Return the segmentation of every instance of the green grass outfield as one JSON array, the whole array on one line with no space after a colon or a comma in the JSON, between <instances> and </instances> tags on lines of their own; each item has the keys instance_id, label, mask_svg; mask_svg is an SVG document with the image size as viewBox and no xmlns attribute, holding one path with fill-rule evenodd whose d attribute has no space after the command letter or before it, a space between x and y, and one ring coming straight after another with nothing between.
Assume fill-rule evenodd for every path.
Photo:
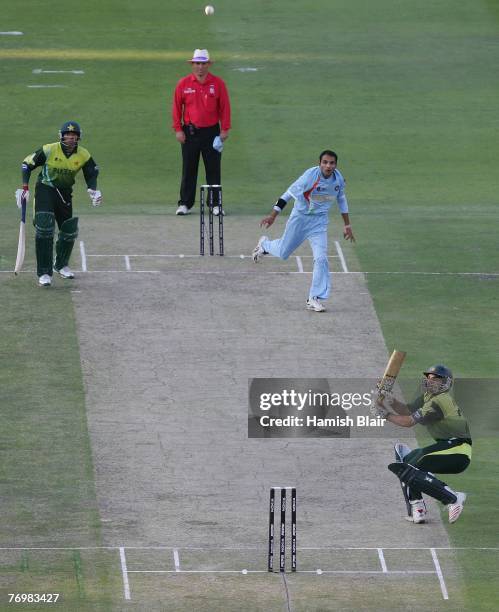
<instances>
[{"instance_id":1,"label":"green grass outfield","mask_svg":"<svg viewBox=\"0 0 499 612\"><path fill-rule=\"evenodd\" d=\"M367 279L388 346L408 350L406 370L411 376L433 362L444 361L461 377L497 377L499 334L499 255L497 251L499 138L498 84L494 77L499 60L499 5L491 0L443 0L416 4L407 0L343 0L313 3L254 0L242 3L219 0L214 17L205 18L201 2L152 0L67 3L55 0L42 10L38 1L25 0L21 17L15 2L2 7L2 31L23 30L24 36L0 36L2 135L0 154L0 271L13 268L17 238L17 215L12 196L20 181L20 161L41 144L55 140L59 125L68 118L82 122L84 141L100 165L104 206L96 215L130 214L156 216L173 214L178 192L180 153L170 127L170 104L174 83L190 69L186 62L195 47L208 47L215 61L212 71L226 79L232 98L234 127L224 153L223 172L224 195L229 212L263 214L296 176L315 163L318 151L331 146L339 153L339 166L347 178L359 270L368 271ZM42 295L27 274L16 280L1 274L0 301L2 316L0 471L3 519L0 534L1 546L58 541L60 545L99 545L100 537L73 308L69 288ZM499 468L495 438L475 439L473 464L465 474L448 480L471 493L464 519L448 530L453 546L498 546L497 483ZM120 580L107 565L83 587L78 557L69 555L69 575L62 571L57 579L70 583L74 607L107 610ZM498 556L490 556L485 570L478 554L461 556L468 610L489 610L497 597ZM76 210L88 210L89 202L80 180L76 193ZM84 75L33 73L34 69L86 71ZM32 499L43 500L44 513L35 516L30 505ZM31 89L27 85L65 85L65 88ZM54 566L48 562L35 570L42 575ZM27 568L21 558L12 567Z\"/></svg>"}]
</instances>

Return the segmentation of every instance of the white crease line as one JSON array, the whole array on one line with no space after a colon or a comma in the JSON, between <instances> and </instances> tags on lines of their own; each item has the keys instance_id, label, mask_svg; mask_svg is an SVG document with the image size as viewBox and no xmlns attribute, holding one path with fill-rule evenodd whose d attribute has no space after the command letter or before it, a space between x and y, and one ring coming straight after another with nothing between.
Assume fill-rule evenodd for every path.
<instances>
[{"instance_id":1,"label":"white crease line","mask_svg":"<svg viewBox=\"0 0 499 612\"><path fill-rule=\"evenodd\" d=\"M386 572L378 570L322 570L321 568L320 573L323 574L340 574L353 575L357 574L366 575L381 575L385 574L406 575L420 575L418 574L427 575L434 575L436 571L432 570L390 570ZM318 573L317 570L301 570L297 573Z\"/></svg>"},{"instance_id":2,"label":"white crease line","mask_svg":"<svg viewBox=\"0 0 499 612\"><path fill-rule=\"evenodd\" d=\"M175 572L180 572L180 562L178 549L174 548L176 549L173 549L174 564L175 566Z\"/></svg>"},{"instance_id":3,"label":"white crease line","mask_svg":"<svg viewBox=\"0 0 499 612\"><path fill-rule=\"evenodd\" d=\"M142 254L133 253L128 256L135 258L176 258L203 259L207 257L195 254ZM124 254L100 254L88 253L87 257L119 258L124 257ZM223 259L252 259L252 255L247 255L242 254L238 255L224 255ZM300 255L301 259L312 259L314 255ZM329 255L328 258L334 259L339 258L339 255Z\"/></svg>"},{"instance_id":4,"label":"white crease line","mask_svg":"<svg viewBox=\"0 0 499 612\"><path fill-rule=\"evenodd\" d=\"M335 241L335 244L336 250L340 259L341 265L344 273L348 272L348 270L344 256L340 245L338 241Z\"/></svg>"},{"instance_id":5,"label":"white crease line","mask_svg":"<svg viewBox=\"0 0 499 612\"><path fill-rule=\"evenodd\" d=\"M2 31L1 33L0 31L0 35L7 36L20 36L24 34L23 32L19 31Z\"/></svg>"},{"instance_id":6,"label":"white crease line","mask_svg":"<svg viewBox=\"0 0 499 612\"><path fill-rule=\"evenodd\" d=\"M382 271L378 272L360 271L335 271L329 273L333 275L370 275L374 274L385 275L408 274L426 276L432 276L436 275L445 276L481 276L499 278L499 273L479 272L398 272ZM161 273L169 274L180 272L183 274L221 274L225 275L232 274L246 274L248 271L226 270L222 269L213 271L207 270L198 270L188 269L184 270L174 269L165 269L163 270L129 270L133 273L162 274ZM106 270L95 270L89 271L86 267L86 259L89 257L97 257L94 255L86 255L84 263L82 259L82 271L90 274L97 273L125 273L129 271L125 270L112 269ZM271 271L260 268L258 274L279 274L286 275L301 274L312 275L313 272L305 271L301 272L290 270ZM0 270L0 274L12 274L12 270ZM21 270L20 273L33 273L33 270ZM256 270L254 268L251 274L255 274ZM128 257L135 257L135 255L131 255ZM369 293L360 293L363 295Z\"/></svg>"},{"instance_id":7,"label":"white crease line","mask_svg":"<svg viewBox=\"0 0 499 612\"><path fill-rule=\"evenodd\" d=\"M108 273L113 274L127 273L129 272L133 274L141 273L148 274L174 274L178 273L185 274L225 275L246 275L248 272L235 270L195 270L191 269L183 270L174 269L152 270L139 270L135 269L129 271L121 269L110 269L106 270L98 270L86 271L90 274L104 274ZM270 271L264 270L262 274L281 274L285 275L292 274L302 274L311 275L314 273L305 271L302 273L295 271ZM12 273L12 270L7 270L3 273ZM329 274L343 274L340 272L334 273L332 272ZM256 271L252 274L256 277Z\"/></svg>"},{"instance_id":8,"label":"white crease line","mask_svg":"<svg viewBox=\"0 0 499 612\"><path fill-rule=\"evenodd\" d=\"M83 241L80 241L80 252L81 260L82 272L87 272L87 259L85 251L85 246Z\"/></svg>"},{"instance_id":9,"label":"white crease line","mask_svg":"<svg viewBox=\"0 0 499 612\"><path fill-rule=\"evenodd\" d=\"M499 272L435 272L413 271L369 271L365 272L349 272L352 274L374 274L397 275L407 275L440 276L484 276L499 277Z\"/></svg>"},{"instance_id":10,"label":"white crease line","mask_svg":"<svg viewBox=\"0 0 499 612\"><path fill-rule=\"evenodd\" d=\"M32 72L34 74L64 74L62 73L76 74L81 75L79 74L84 74L84 70L51 70L37 69L33 69Z\"/></svg>"},{"instance_id":11,"label":"white crease line","mask_svg":"<svg viewBox=\"0 0 499 612\"><path fill-rule=\"evenodd\" d=\"M434 564L436 572L438 577L443 598L446 600L449 598L448 593L439 561L436 552L435 548L430 548L430 550Z\"/></svg>"},{"instance_id":12,"label":"white crease line","mask_svg":"<svg viewBox=\"0 0 499 612\"><path fill-rule=\"evenodd\" d=\"M33 546L0 547L0 550L16 551L29 550L94 550L120 550L121 546L116 545L114 546L61 546L57 547ZM490 551L499 552L499 547L441 547L401 546L397 547L383 546L382 550L388 550L411 551L417 550L454 551ZM266 550L266 544L263 543L259 546L219 546L215 545L209 546L183 546L181 550L198 551L223 550L244 551ZM375 550L379 549L376 547L311 547L299 546L297 550L320 551L345 551L354 550L358 551ZM124 548L131 550L172 550L181 547L169 545L147 546L135 546L131 545ZM435 573L432 569L431 573Z\"/></svg>"},{"instance_id":13,"label":"white crease line","mask_svg":"<svg viewBox=\"0 0 499 612\"><path fill-rule=\"evenodd\" d=\"M459 551L476 550L499 551L499 547L436 547L406 546L400 547L383 546L381 550L400 550L404 551L419 550L434 550ZM341 547L306 547L300 546L298 550L338 551L357 550L361 551L366 550L378 550L378 547L347 547L349 546Z\"/></svg>"},{"instance_id":14,"label":"white crease line","mask_svg":"<svg viewBox=\"0 0 499 612\"><path fill-rule=\"evenodd\" d=\"M189 574L251 574L257 574L258 573L267 574L269 570L178 570L178 573ZM177 573L177 570L132 570L127 573L150 574L168 574ZM433 571L429 573L434 573Z\"/></svg>"},{"instance_id":15,"label":"white crease line","mask_svg":"<svg viewBox=\"0 0 499 612\"><path fill-rule=\"evenodd\" d=\"M412 574L435 574L435 570L389 570L385 572L381 570L324 570L320 569L322 574L381 574L379 575L388 574L399 574L403 575ZM318 570L300 570L299 573L316 573Z\"/></svg>"},{"instance_id":16,"label":"white crease line","mask_svg":"<svg viewBox=\"0 0 499 612\"><path fill-rule=\"evenodd\" d=\"M40 89L45 88L65 88L68 86L64 85L28 85L25 87L30 88Z\"/></svg>"},{"instance_id":17,"label":"white crease line","mask_svg":"<svg viewBox=\"0 0 499 612\"><path fill-rule=\"evenodd\" d=\"M300 256L296 256L296 260L299 274L304 272L302 259L301 258Z\"/></svg>"},{"instance_id":18,"label":"white crease line","mask_svg":"<svg viewBox=\"0 0 499 612\"><path fill-rule=\"evenodd\" d=\"M320 569L320 574L341 574L354 575L358 574L365 575L389 574L408 575L416 574L431 575L435 574L435 570L390 570L386 572L379 570L324 570ZM242 573L247 574L258 574L260 573L267 574L269 570L179 570L178 573L191 574L238 574ZM170 574L177 573L177 570L129 570L128 574ZM306 574L316 574L319 570L299 570L295 573ZM276 576L280 572L275 572Z\"/></svg>"},{"instance_id":19,"label":"white crease line","mask_svg":"<svg viewBox=\"0 0 499 612\"><path fill-rule=\"evenodd\" d=\"M124 592L124 596L125 600L130 600L131 598L129 582L128 577L128 572L127 568L125 552L124 547L119 547L120 554L121 568L122 572Z\"/></svg>"},{"instance_id":20,"label":"white crease line","mask_svg":"<svg viewBox=\"0 0 499 612\"><path fill-rule=\"evenodd\" d=\"M383 573L387 573L388 572L386 562L382 548L378 548L377 550L379 559Z\"/></svg>"},{"instance_id":21,"label":"white crease line","mask_svg":"<svg viewBox=\"0 0 499 612\"><path fill-rule=\"evenodd\" d=\"M124 258L125 262L125 266L127 271L131 271L130 257L127 255L125 255Z\"/></svg>"},{"instance_id":22,"label":"white crease line","mask_svg":"<svg viewBox=\"0 0 499 612\"><path fill-rule=\"evenodd\" d=\"M127 274L125 273L140 274L142 273L147 274L160 274L163 272L179 272L174 270L170 271L152 270L131 270L129 271L121 269L114 270L91 270L93 271L84 270L89 274L108 274L106 273L115 274ZM192 272L190 271L184 271L181 273ZM226 274L225 272L222 273Z\"/></svg>"}]
</instances>

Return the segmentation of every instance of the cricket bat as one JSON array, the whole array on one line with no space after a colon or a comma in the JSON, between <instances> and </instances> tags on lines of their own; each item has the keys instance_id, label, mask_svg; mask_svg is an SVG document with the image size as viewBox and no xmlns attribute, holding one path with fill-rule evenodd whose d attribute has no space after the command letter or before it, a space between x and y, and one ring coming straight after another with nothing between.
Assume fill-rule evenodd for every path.
<instances>
[{"instance_id":1,"label":"cricket bat","mask_svg":"<svg viewBox=\"0 0 499 612\"><path fill-rule=\"evenodd\" d=\"M387 393L388 394L392 392L396 380L406 356L406 352L402 351L394 350L391 355L382 377L377 385L378 393L378 398L383 399Z\"/></svg>"},{"instance_id":2,"label":"cricket bat","mask_svg":"<svg viewBox=\"0 0 499 612\"><path fill-rule=\"evenodd\" d=\"M24 261L25 253L25 244L26 238L25 233L26 211L26 199L22 197L21 202L21 219L20 224L18 246L16 262L15 266L14 273L17 276L21 269Z\"/></svg>"}]
</instances>

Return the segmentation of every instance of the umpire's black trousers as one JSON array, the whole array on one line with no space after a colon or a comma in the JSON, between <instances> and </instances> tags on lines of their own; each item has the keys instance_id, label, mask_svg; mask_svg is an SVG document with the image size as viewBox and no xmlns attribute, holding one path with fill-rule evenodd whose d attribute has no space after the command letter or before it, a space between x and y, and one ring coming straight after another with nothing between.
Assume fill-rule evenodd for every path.
<instances>
[{"instance_id":1,"label":"umpire's black trousers","mask_svg":"<svg viewBox=\"0 0 499 612\"><path fill-rule=\"evenodd\" d=\"M186 136L185 143L181 145L182 153L182 177L180 191L180 198L178 204L187 206L188 210L193 207L195 201L200 154L202 155L205 168L206 178L206 183L211 185L216 184L221 184L221 154L213 148L213 139L221 133L219 124L205 128L197 128L192 125L184 125L183 130ZM218 205L218 192L214 192L214 205Z\"/></svg>"}]
</instances>

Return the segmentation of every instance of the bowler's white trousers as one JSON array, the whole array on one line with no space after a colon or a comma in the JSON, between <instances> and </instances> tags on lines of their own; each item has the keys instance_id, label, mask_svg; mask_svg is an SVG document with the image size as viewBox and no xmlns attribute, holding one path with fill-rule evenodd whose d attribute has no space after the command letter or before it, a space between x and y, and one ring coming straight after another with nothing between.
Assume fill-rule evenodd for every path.
<instances>
[{"instance_id":1,"label":"bowler's white trousers","mask_svg":"<svg viewBox=\"0 0 499 612\"><path fill-rule=\"evenodd\" d=\"M309 293L309 297L316 297L324 300L330 295L331 283L327 253L327 242L328 214L306 215L293 209L286 224L284 232L281 238L274 240L264 240L261 245L267 253L285 260L307 239L310 243L313 254L313 271L312 282Z\"/></svg>"}]
</instances>

